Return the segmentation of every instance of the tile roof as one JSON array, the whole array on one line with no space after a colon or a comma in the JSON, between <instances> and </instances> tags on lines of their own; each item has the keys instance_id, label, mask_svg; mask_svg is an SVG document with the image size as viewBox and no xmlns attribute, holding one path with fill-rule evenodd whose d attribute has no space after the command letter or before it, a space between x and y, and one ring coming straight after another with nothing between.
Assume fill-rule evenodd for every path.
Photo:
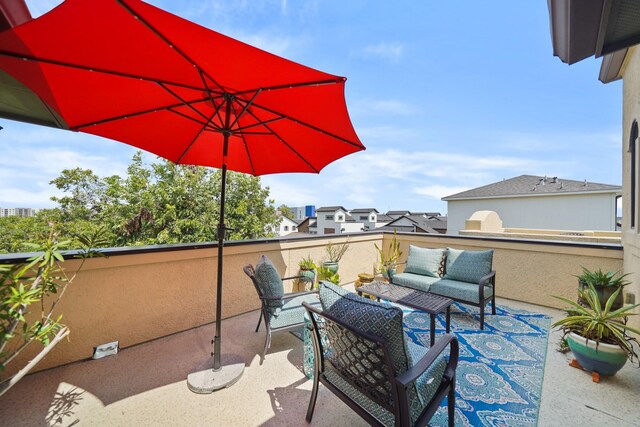
<instances>
[{"instance_id":1,"label":"tile roof","mask_svg":"<svg viewBox=\"0 0 640 427\"><path fill-rule=\"evenodd\" d=\"M374 211L377 213L378 213L377 209L373 208L360 208L356 209L350 210L351 214L356 213L369 213L373 211Z\"/></svg>"},{"instance_id":2,"label":"tile roof","mask_svg":"<svg viewBox=\"0 0 640 427\"><path fill-rule=\"evenodd\" d=\"M316 208L316 212L322 212L327 211L334 212L339 209L341 209L346 212L348 211L342 206L329 206L327 207L321 207L317 209Z\"/></svg>"},{"instance_id":3,"label":"tile roof","mask_svg":"<svg viewBox=\"0 0 640 427\"><path fill-rule=\"evenodd\" d=\"M573 193L600 192L610 192L614 193L621 192L622 187L617 185L613 185L563 179L555 177L547 177L528 175L519 176L465 191L441 198L443 201L468 199L477 198L489 198L494 197L547 195Z\"/></svg>"}]
</instances>

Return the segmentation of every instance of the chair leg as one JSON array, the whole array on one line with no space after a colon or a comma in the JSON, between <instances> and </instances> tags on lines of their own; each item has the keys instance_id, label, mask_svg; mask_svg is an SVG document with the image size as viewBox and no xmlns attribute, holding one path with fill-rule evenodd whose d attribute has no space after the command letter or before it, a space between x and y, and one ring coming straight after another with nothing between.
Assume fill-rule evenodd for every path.
<instances>
[{"instance_id":1,"label":"chair leg","mask_svg":"<svg viewBox=\"0 0 640 427\"><path fill-rule=\"evenodd\" d=\"M484 330L484 317L485 305L481 304L480 307L480 329L483 330Z\"/></svg>"},{"instance_id":2,"label":"chair leg","mask_svg":"<svg viewBox=\"0 0 640 427\"><path fill-rule=\"evenodd\" d=\"M263 315L262 311L260 312L259 321L255 331L257 333L259 329L262 319Z\"/></svg>"},{"instance_id":3,"label":"chair leg","mask_svg":"<svg viewBox=\"0 0 640 427\"><path fill-rule=\"evenodd\" d=\"M313 386L309 404L308 409L306 416L306 421L311 422L316 402L318 393L319 383L319 377L318 373L314 368L314 373Z\"/></svg>"},{"instance_id":4,"label":"chair leg","mask_svg":"<svg viewBox=\"0 0 640 427\"><path fill-rule=\"evenodd\" d=\"M455 419L455 376L452 380L451 387L448 396L448 427L454 427Z\"/></svg>"},{"instance_id":5,"label":"chair leg","mask_svg":"<svg viewBox=\"0 0 640 427\"><path fill-rule=\"evenodd\" d=\"M265 338L265 342L263 350L260 364L262 365L263 362L265 358L266 354L267 351L270 346L271 340L271 333L270 328L267 327L267 332Z\"/></svg>"},{"instance_id":6,"label":"chair leg","mask_svg":"<svg viewBox=\"0 0 640 427\"><path fill-rule=\"evenodd\" d=\"M494 292L492 296L492 314L495 315L496 315L496 311L495 294L495 289Z\"/></svg>"}]
</instances>

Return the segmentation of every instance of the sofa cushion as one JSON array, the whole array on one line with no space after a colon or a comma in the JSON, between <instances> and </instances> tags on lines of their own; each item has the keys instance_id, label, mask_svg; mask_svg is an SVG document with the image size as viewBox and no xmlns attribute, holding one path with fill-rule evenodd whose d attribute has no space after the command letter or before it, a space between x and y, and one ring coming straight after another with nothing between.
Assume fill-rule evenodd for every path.
<instances>
[{"instance_id":1,"label":"sofa cushion","mask_svg":"<svg viewBox=\"0 0 640 427\"><path fill-rule=\"evenodd\" d=\"M447 252L446 269L444 279L456 280L466 282L475 283L479 283L480 279L491 272L492 262L493 250L480 251L458 250L449 248Z\"/></svg>"},{"instance_id":2,"label":"sofa cushion","mask_svg":"<svg viewBox=\"0 0 640 427\"><path fill-rule=\"evenodd\" d=\"M429 292L431 285L440 279L436 277L426 276L418 274L408 273L405 272L394 275L391 279L392 283L398 285L407 287L426 292Z\"/></svg>"},{"instance_id":3,"label":"sofa cushion","mask_svg":"<svg viewBox=\"0 0 640 427\"><path fill-rule=\"evenodd\" d=\"M437 249L423 248L411 245L410 244L406 267L403 272L425 275L433 277L439 277L441 262L444 256L446 249Z\"/></svg>"},{"instance_id":4,"label":"sofa cushion","mask_svg":"<svg viewBox=\"0 0 640 427\"><path fill-rule=\"evenodd\" d=\"M302 303L305 302L320 309L320 303L316 294L307 294L284 300L284 304L278 311L278 313L271 315L270 324L271 329L276 329L290 326L296 324L300 324L304 322L304 315L306 310Z\"/></svg>"},{"instance_id":5,"label":"sofa cushion","mask_svg":"<svg viewBox=\"0 0 640 427\"><path fill-rule=\"evenodd\" d=\"M434 293L454 299L476 303L480 303L479 298L479 284L444 279L440 279L431 285L430 292ZM489 286L484 286L484 298L486 299L493 294L493 288Z\"/></svg>"},{"instance_id":6,"label":"sofa cushion","mask_svg":"<svg viewBox=\"0 0 640 427\"><path fill-rule=\"evenodd\" d=\"M271 261L267 257L263 255L255 266L255 275L256 281L264 297L273 297L282 298L284 294L284 289L282 280L277 270ZM268 310L270 314L277 314L284 303L282 300L276 300L272 301L266 301L267 310Z\"/></svg>"}]
</instances>

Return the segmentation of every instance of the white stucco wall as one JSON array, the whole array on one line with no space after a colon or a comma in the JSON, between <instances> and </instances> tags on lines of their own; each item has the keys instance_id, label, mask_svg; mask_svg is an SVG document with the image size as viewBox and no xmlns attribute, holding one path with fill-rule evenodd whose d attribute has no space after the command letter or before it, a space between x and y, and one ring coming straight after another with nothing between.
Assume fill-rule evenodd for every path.
<instances>
[{"instance_id":1,"label":"white stucco wall","mask_svg":"<svg viewBox=\"0 0 640 427\"><path fill-rule=\"evenodd\" d=\"M448 234L456 234L465 227L465 221L476 211L485 210L496 211L503 223L503 227L510 228L554 229L567 230L600 230L611 231L615 230L615 195L609 193L604 194L545 196L466 200L458 201L448 201Z\"/></svg>"},{"instance_id":2,"label":"white stucco wall","mask_svg":"<svg viewBox=\"0 0 640 427\"><path fill-rule=\"evenodd\" d=\"M640 230L638 222L640 207L640 183L638 179L640 172L640 150L636 149L636 227L631 230L629 221L630 213L630 196L631 192L630 181L630 153L628 152L631 127L634 120L640 123L640 46L636 46L628 52L622 71L623 77L623 118L622 149L623 171L623 226L622 241L624 249L624 271L631 274L627 277L632 283L624 289L626 294L633 294L632 298L627 299L626 303L640 303ZM629 321L633 326L640 327L640 316L632 316ZM640 144L637 140L637 147L640 148Z\"/></svg>"}]
</instances>

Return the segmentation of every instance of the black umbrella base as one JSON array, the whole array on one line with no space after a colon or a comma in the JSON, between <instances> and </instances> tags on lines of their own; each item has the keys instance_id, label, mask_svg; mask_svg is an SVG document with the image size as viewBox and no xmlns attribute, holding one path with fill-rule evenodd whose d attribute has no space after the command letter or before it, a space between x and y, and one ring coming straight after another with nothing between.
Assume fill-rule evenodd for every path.
<instances>
[{"instance_id":1,"label":"black umbrella base","mask_svg":"<svg viewBox=\"0 0 640 427\"><path fill-rule=\"evenodd\" d=\"M198 369L188 375L187 384L190 390L195 393L204 394L209 394L217 390L230 387L240 379L244 371L245 363L233 363L223 364L219 370L213 370L213 358L204 364L201 369ZM241 360L238 356L232 355L233 356L226 355L225 360Z\"/></svg>"}]
</instances>

